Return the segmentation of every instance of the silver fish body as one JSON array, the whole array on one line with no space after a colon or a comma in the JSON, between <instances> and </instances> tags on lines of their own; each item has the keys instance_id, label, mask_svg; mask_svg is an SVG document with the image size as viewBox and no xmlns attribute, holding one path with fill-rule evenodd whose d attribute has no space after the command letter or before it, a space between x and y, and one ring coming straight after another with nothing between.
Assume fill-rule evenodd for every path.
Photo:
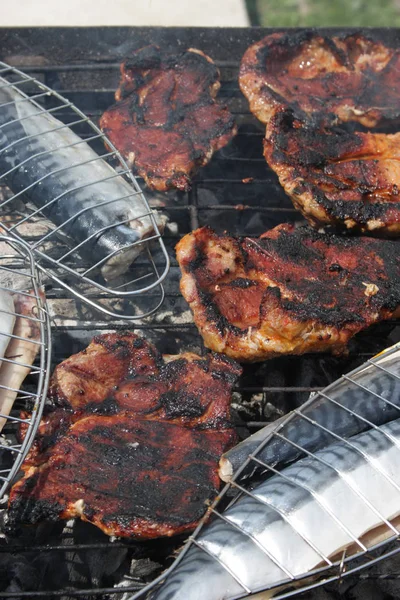
<instances>
[{"instance_id":1,"label":"silver fish body","mask_svg":"<svg viewBox=\"0 0 400 600\"><path fill-rule=\"evenodd\" d=\"M222 480L229 481L233 474L256 449L264 439L268 438L275 428L288 442L279 437L273 437L258 454L259 459L271 465L280 466L297 458L301 453L297 446L312 451L332 442L332 437L329 432L333 432L339 435L351 436L366 430L370 427L369 423L380 425L400 417L400 349L396 352L386 354L375 360L378 364L382 363L387 372L381 370L369 362L354 373L345 376L315 395L297 414L293 414L290 420L285 416L254 434L223 455L220 461L220 476ZM250 474L249 468L241 475ZM315 421L323 427L314 427Z\"/></svg>"},{"instance_id":2,"label":"silver fish body","mask_svg":"<svg viewBox=\"0 0 400 600\"><path fill-rule=\"evenodd\" d=\"M310 400L305 407L309 420L301 418L302 409L277 424L278 437L271 436L271 426L264 444L253 451L254 456L269 466L294 461L287 465L265 469L251 486L235 474L241 494L222 512L219 499L214 505L212 518L196 531L185 553L150 596L151 600L230 600L267 590L264 598L271 597L276 589L280 589L324 566L328 567L346 550L351 554L366 550L378 540L396 537L399 533L392 521L400 515L400 373L400 346L396 346L351 374L350 379L358 382L358 386L343 378ZM285 443L289 435L304 445L294 443L290 452ZM333 396L347 406L330 401ZM357 417L354 408L367 417ZM308 427L296 431L303 422ZM365 389L374 390L364 396ZM309 443L314 450L305 449Z\"/></svg>"},{"instance_id":3,"label":"silver fish body","mask_svg":"<svg viewBox=\"0 0 400 600\"><path fill-rule=\"evenodd\" d=\"M50 113L24 97L19 90L10 87L5 79L0 78L0 176L15 194L23 192L24 201L30 201L51 221L58 227L63 225L61 232L70 237L76 245L80 244L79 253L93 264L103 260L102 273L106 279L116 276L127 270L142 248L138 242L154 233L154 217L150 218L148 206L141 195L84 141Z\"/></svg>"},{"instance_id":4,"label":"silver fish body","mask_svg":"<svg viewBox=\"0 0 400 600\"><path fill-rule=\"evenodd\" d=\"M353 543L365 534L382 524L383 519L390 520L400 514L400 419L382 426L380 430L371 430L350 438L351 445L341 442L332 445L283 469L280 475L276 475L252 489L251 496L244 495L223 513L224 519L218 518L205 527L188 553L154 596L158 600L225 600L265 588L282 585L293 577L302 576Z\"/></svg>"}]
</instances>

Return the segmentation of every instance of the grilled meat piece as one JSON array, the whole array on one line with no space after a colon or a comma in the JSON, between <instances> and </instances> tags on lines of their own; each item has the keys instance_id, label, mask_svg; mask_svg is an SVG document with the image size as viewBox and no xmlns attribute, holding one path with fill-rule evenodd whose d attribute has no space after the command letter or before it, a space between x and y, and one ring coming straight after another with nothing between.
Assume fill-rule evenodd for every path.
<instances>
[{"instance_id":1,"label":"grilled meat piece","mask_svg":"<svg viewBox=\"0 0 400 600\"><path fill-rule=\"evenodd\" d=\"M275 114L267 126L264 144L264 155L268 163L278 175L280 183L295 205L312 224L317 226L332 225L338 228L376 235L400 236L400 170L399 166L400 150L400 133L390 135L366 132L348 132L339 128L315 129L305 121L295 118L292 110L286 109Z\"/></svg>"},{"instance_id":2,"label":"grilled meat piece","mask_svg":"<svg viewBox=\"0 0 400 600\"><path fill-rule=\"evenodd\" d=\"M400 51L389 47L369 35L354 34L332 37L323 36L314 32L301 32L295 35L283 33L272 34L249 48L243 58L240 71L240 86L249 101L252 112L267 126L264 153L266 159L295 205L312 224L318 226L330 224L336 227L375 235L400 236L400 218L398 152L400 134L389 135L349 131L335 127L340 122L356 121L363 125L373 127L383 120L396 119L400 116L400 85L398 74L400 67Z\"/></svg>"},{"instance_id":3,"label":"grilled meat piece","mask_svg":"<svg viewBox=\"0 0 400 600\"><path fill-rule=\"evenodd\" d=\"M206 226L185 236L177 245L177 258L182 272L181 291L193 311L194 319L207 347L242 361L257 361L285 354L330 351L335 354L344 353L350 338L373 323L400 316L400 265L399 242L369 238L356 238L322 234L304 226L296 229L293 225L282 224L257 239L246 238L242 240L226 235L218 235Z\"/></svg>"},{"instance_id":4,"label":"grilled meat piece","mask_svg":"<svg viewBox=\"0 0 400 600\"><path fill-rule=\"evenodd\" d=\"M35 444L23 465L24 477L13 486L10 494L9 511L10 522L17 524L78 517L96 525L107 534L126 537L149 538L172 535L193 529L206 510L205 503L216 494L219 487L218 462L223 452L235 443L236 435L229 419L231 390L240 372L240 366L224 357L210 354L203 358L191 353L174 356L162 357L152 345L132 333L118 333L96 336L87 349L61 363L56 369L50 389L55 409L43 418Z\"/></svg>"},{"instance_id":5,"label":"grilled meat piece","mask_svg":"<svg viewBox=\"0 0 400 600\"><path fill-rule=\"evenodd\" d=\"M129 378L154 375L158 372L161 362L161 358L156 348L134 334L126 332L118 332L96 336L87 348L63 361L55 368L51 381L49 390L50 398L55 406L71 407L76 413L81 408L87 410L89 403L93 405L102 403L113 394L120 383Z\"/></svg>"},{"instance_id":6,"label":"grilled meat piece","mask_svg":"<svg viewBox=\"0 0 400 600\"><path fill-rule=\"evenodd\" d=\"M227 144L236 132L235 122L227 107L216 102L215 98L220 86L218 69L210 58L200 51L191 48L176 55L167 56L156 46L148 46L137 51L121 65L121 84L115 95L117 102L102 115L99 125L120 152L145 180L149 188L164 191L174 187L184 191L190 189L190 178L198 168L207 164L214 152Z\"/></svg>"},{"instance_id":7,"label":"grilled meat piece","mask_svg":"<svg viewBox=\"0 0 400 600\"><path fill-rule=\"evenodd\" d=\"M373 37L372 33L362 35L358 33L330 37L311 31L274 33L251 46L245 53L241 63L239 81L242 91L249 101L251 110L261 122L267 124L277 109L283 106L293 108L300 117L301 112L313 116L313 120L325 124L339 121L355 121L367 126L374 126L383 119L394 119L400 116L400 81L398 75L400 64L400 50L389 47Z\"/></svg>"}]
</instances>

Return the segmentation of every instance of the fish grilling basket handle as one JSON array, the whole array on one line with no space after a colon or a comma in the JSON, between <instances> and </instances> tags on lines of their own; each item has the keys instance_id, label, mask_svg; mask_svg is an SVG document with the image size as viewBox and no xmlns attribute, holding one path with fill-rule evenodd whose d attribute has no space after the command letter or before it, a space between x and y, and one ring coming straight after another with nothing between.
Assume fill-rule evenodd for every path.
<instances>
[{"instance_id":1,"label":"fish grilling basket handle","mask_svg":"<svg viewBox=\"0 0 400 600\"><path fill-rule=\"evenodd\" d=\"M346 576L358 573L362 570L396 554L400 551L399 538L399 519L392 520L380 514L378 509L360 495L360 499L365 502L365 507L373 511L380 524L374 536L351 536L353 541L349 548L343 549L331 558L322 555L318 565L306 572L298 573L286 572L285 578L271 585L251 586L241 579L244 565L240 565L241 556L237 556L236 569L228 567L218 550L227 543L226 532L214 546L206 543L210 524L227 524L245 536L253 537L238 524L227 519L226 510L236 506L241 499L252 498L258 505L258 510L262 510L264 503L257 495L257 479L243 475L250 465L260 467L272 477L285 480L285 469L272 460L268 461L263 460L267 447L277 439L292 443L287 435L287 425L297 419L308 421L308 410L322 400L332 406L339 406L355 420L354 427L361 432L369 428L387 436L384 429L365 418L356 410L336 400L333 393L336 385L346 386L353 391L362 391L365 401L373 403L378 398L391 410L400 416L400 398L395 400L380 394L376 387L364 385L366 375L374 378L383 376L389 389L397 389L400 376L400 343L379 354L312 397L303 405L278 422L276 428L269 426L265 437L255 449L251 450L212 505L171 566L149 584L131 596L129 600L169 598L184 597L177 592L187 591L187 578L192 586L195 578L189 579L202 557L218 566L236 582L238 592L228 596L230 600L250 597L282 599L296 596L300 593L328 583L335 582ZM307 444L293 444L296 455L307 456L319 461L319 454L307 448ZM318 418L312 420L312 424L323 436L327 431L323 423L325 414L324 410ZM352 440L332 432L332 443L339 443L352 448ZM272 560L277 565L278 561L268 549L264 548L266 573ZM387 475L378 460L372 467L379 473ZM296 531L306 543L310 543L300 528ZM298 483L301 488L307 488L307 483ZM347 476L339 471L338 477ZM339 527L347 528L342 522ZM393 482L399 488L400 482Z\"/></svg>"},{"instance_id":2,"label":"fish grilling basket handle","mask_svg":"<svg viewBox=\"0 0 400 600\"><path fill-rule=\"evenodd\" d=\"M17 473L34 439L41 417L48 389L51 354L51 334L49 316L47 311L46 302L32 254L27 244L9 237L0 235L0 402L0 500L2 499L10 483ZM22 441L19 433L23 433Z\"/></svg>"},{"instance_id":3,"label":"fish grilling basket handle","mask_svg":"<svg viewBox=\"0 0 400 600\"><path fill-rule=\"evenodd\" d=\"M84 303L114 318L134 320L156 312L164 297L162 282L169 270L169 258L159 232L165 221L150 209L139 185L126 163L113 145L93 122L70 102L44 84L16 69L0 62L0 227L4 233L26 242L34 256L38 268L56 288L63 287Z\"/></svg>"}]
</instances>

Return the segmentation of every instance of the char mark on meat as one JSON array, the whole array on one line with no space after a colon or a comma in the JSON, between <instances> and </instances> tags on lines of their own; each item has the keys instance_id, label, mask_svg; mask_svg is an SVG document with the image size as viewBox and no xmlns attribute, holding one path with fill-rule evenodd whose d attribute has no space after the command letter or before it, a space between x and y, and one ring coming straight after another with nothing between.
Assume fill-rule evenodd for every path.
<instances>
[{"instance_id":1,"label":"char mark on meat","mask_svg":"<svg viewBox=\"0 0 400 600\"><path fill-rule=\"evenodd\" d=\"M397 119L400 114L400 85L398 75L400 63L400 50L389 46L371 34L365 35L355 33L338 36L324 36L312 30L295 33L274 33L254 44L245 52L241 64L239 78L240 88L249 101L251 110L261 122L267 124L278 108L290 107L297 112L297 116L308 115L316 123L331 125L339 122L355 121L366 126L374 126L382 120Z\"/></svg>"},{"instance_id":2,"label":"char mark on meat","mask_svg":"<svg viewBox=\"0 0 400 600\"><path fill-rule=\"evenodd\" d=\"M330 351L336 354L344 353L350 338L372 324L384 319L395 318L400 315L400 260L397 241L369 238L356 238L322 234L304 226L296 229L293 225L283 224L256 239L248 238L240 239L225 235L219 236L206 226L185 236L177 245L177 257L182 272L181 291L193 311L194 319L207 347L241 361L256 361L280 355Z\"/></svg>"},{"instance_id":3,"label":"char mark on meat","mask_svg":"<svg viewBox=\"0 0 400 600\"><path fill-rule=\"evenodd\" d=\"M191 353L162 357L152 345L132 333L119 332L97 336L88 348L64 361L56 368L51 385L53 408L43 417L35 443L23 465L24 476L10 490L9 517L12 525L78 517L92 523L109 535L146 539L177 534L192 530L206 510L207 503L219 490L218 463L220 456L237 441L229 413L232 388L241 370L235 362L212 353L203 358Z\"/></svg>"},{"instance_id":4,"label":"char mark on meat","mask_svg":"<svg viewBox=\"0 0 400 600\"><path fill-rule=\"evenodd\" d=\"M400 64L400 50L389 46L371 35L351 34L330 37L308 31L293 35L281 33L272 34L249 48L243 58L240 70L240 86L249 101L251 110L267 127L263 153L271 168L276 172L285 191L310 224L317 227L330 225L340 229L382 237L398 237L400 233L400 206L399 133L389 135L345 129L343 123L354 122L370 128L384 122L399 122L400 110L400 85L398 75Z\"/></svg>"},{"instance_id":5,"label":"char mark on meat","mask_svg":"<svg viewBox=\"0 0 400 600\"><path fill-rule=\"evenodd\" d=\"M102 115L100 122L101 128L121 153L145 180L150 188L163 191L173 188L189 190L191 177L199 168L207 164L215 151L225 146L236 133L236 125L226 106L214 100L220 87L219 71L211 59L202 52L191 48L176 55L167 56L157 46L148 46L137 51L121 65L121 83L115 95L117 102Z\"/></svg>"},{"instance_id":6,"label":"char mark on meat","mask_svg":"<svg viewBox=\"0 0 400 600\"><path fill-rule=\"evenodd\" d=\"M339 229L365 233L376 236L398 237L400 233L400 152L400 133L390 135L370 132L348 132L339 127L319 129L311 126L304 120L296 119L291 109L276 112L267 127L264 143L264 155L268 163L278 175L281 184L295 205L309 222L316 227L332 225Z\"/></svg>"}]
</instances>

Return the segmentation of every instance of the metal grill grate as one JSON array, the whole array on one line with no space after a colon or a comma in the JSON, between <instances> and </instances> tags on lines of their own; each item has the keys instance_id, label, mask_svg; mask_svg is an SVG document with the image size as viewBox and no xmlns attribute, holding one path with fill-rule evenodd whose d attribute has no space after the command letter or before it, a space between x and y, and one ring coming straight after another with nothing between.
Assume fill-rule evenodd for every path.
<instances>
[{"instance_id":1,"label":"metal grill grate","mask_svg":"<svg viewBox=\"0 0 400 600\"><path fill-rule=\"evenodd\" d=\"M208 224L220 231L226 229L238 235L258 235L282 222L301 219L262 157L262 129L251 115L237 85L238 59L215 61L221 72L222 86L220 96L227 103L237 119L240 131L231 144L217 153L209 164L196 176L191 193L146 194L151 208L156 209L169 218L163 238L171 263L170 275L164 281L165 299L163 305L151 318L137 319L134 326L164 352L172 354L189 350L201 353L204 349L187 307L178 290L179 272L175 258L174 246L182 236L198 226ZM400 339L398 322L377 327L369 334L359 336L351 345L349 358L340 359L324 356L294 357L272 360L265 364L247 366L234 400L234 409L250 431L302 404L310 393L324 389L327 384L372 356L380 349ZM47 64L33 65L20 57L18 67L61 93L95 121L113 102L113 95L118 83L120 58L115 56L112 45L106 50L107 36L104 30L101 35L100 56L95 55L91 63L85 54L79 64L65 64L65 58L55 65L44 35L43 48L30 48L30 52L47 55ZM120 317L126 304L112 297L110 292L88 287L88 296L105 305L116 315L107 321L79 301L68 299L63 286L50 282L47 289L48 304L53 324L54 365L84 347L96 333L127 326ZM92 553L116 549L131 551L132 545L127 541L86 540L79 542L64 531L58 537L34 542L15 540L12 547L0 545L0 555L12 551L16 558L51 553L70 561L71 554L88 557ZM53 597L118 598L143 586L143 582L127 578L121 588L87 578L78 585L68 584L68 592L44 581L39 592L31 588L16 592L0 592L0 598L17 597ZM120 49L121 58L133 49L158 40L155 33L147 41L136 30L134 37ZM138 315L143 304L159 303L155 287L134 300ZM252 40L238 41L243 32L231 33L230 38L239 55ZM198 46L213 55L212 49L203 46L203 37L196 39L192 31L187 47ZM151 254L160 273L164 264L163 254L156 249ZM67 108L59 118L67 122L73 120L75 114ZM134 269L142 269L143 256L135 261ZM265 33L253 31L251 35L261 37ZM81 134L84 139L93 133L87 131ZM37 239L32 231L29 241ZM335 575L341 570L335 565Z\"/></svg>"},{"instance_id":2,"label":"metal grill grate","mask_svg":"<svg viewBox=\"0 0 400 600\"><path fill-rule=\"evenodd\" d=\"M234 487L240 493L235 498L235 504L243 494L249 496L257 502L271 507L244 484L238 484L241 475L252 463L278 477L286 480L317 497L313 488L292 478L288 478L279 470L261 458L271 440L276 437L292 446L303 455L314 458L319 463L337 472L338 476L345 480L345 474L321 458L318 453L312 452L305 446L297 444L285 434L284 429L291 420L300 417L331 436L332 442L339 441L359 454L380 474L398 490L400 482L394 481L378 463L372 463L369 455L351 441L327 428L319 421L308 417L306 411L320 397L346 411L367 426L379 432L399 448L399 442L373 423L344 404L332 398L329 387L307 402L299 409L294 410L292 414L264 440L235 474L211 509L212 514L232 525L231 521L218 511L218 506ZM357 572L394 553L389 544L400 536L398 528L373 505L357 487L350 484L350 480L346 477L346 483L361 499L365 507L370 509L375 513L379 523L383 524L386 531L381 535L387 540L374 545L366 545L360 537L353 536L344 523L338 522L339 526L350 536L357 549L357 558L362 552L364 560L363 564L356 563L354 568ZM400 380L400 375L395 371L400 355L400 345L396 345L381 356L367 361L367 366L343 376L342 380L368 393L371 403L377 397L389 407L394 408L400 416L400 407L376 392L361 384L357 379L357 375L373 370L383 372L390 378ZM334 562L324 555L297 528L297 532L318 554L325 567L313 570L300 577L287 571L288 579L277 582L276 588L289 583L300 582L304 579L328 574L336 569L336 574L330 576L331 580L353 574L353 568L354 552L347 556L345 550L340 559ZM245 594L265 591L266 587L251 590L235 576L245 592L236 598L242 598ZM206 550L197 540L203 526L200 526L189 542L204 550ZM378 560L373 558L373 551L385 546L389 548L388 553L382 553ZM302 588L286 593L277 594L275 598L287 598L302 590ZM316 582L305 589L317 587L322 582ZM281 518L286 518L285 514L276 509ZM389 361L390 368L384 367L385 361ZM329 513L330 518L335 519L334 515ZM278 566L285 571L283 565ZM214 560L219 559L213 554ZM324 506L324 510L329 510Z\"/></svg>"},{"instance_id":3,"label":"metal grill grate","mask_svg":"<svg viewBox=\"0 0 400 600\"><path fill-rule=\"evenodd\" d=\"M10 235L26 240L35 256L39 268L53 280L83 301L111 316L127 319L138 318L136 311L125 310L115 313L88 293L89 287L120 299L135 297L153 289L158 290L158 300L140 312L140 316L151 314L163 301L162 281L168 272L168 257L159 233L159 225L131 171L115 148L94 123L70 102L31 76L0 62L0 161L2 168L0 179L13 189L0 203L2 227ZM156 243L164 261L159 272L152 255L151 242ZM141 252L146 258L139 269L131 270L129 266ZM87 143L101 142L101 151L97 155ZM116 162L117 170L113 169L105 160Z\"/></svg>"},{"instance_id":4,"label":"metal grill grate","mask_svg":"<svg viewBox=\"0 0 400 600\"><path fill-rule=\"evenodd\" d=\"M5 354L1 361L3 368L0 378L0 430L4 434L0 441L0 500L17 473L33 440L40 421L47 392L50 369L51 342L49 318L44 297L41 293L39 279L30 250L25 244L8 237L0 236L0 291L16 298L12 314L15 319L13 333L5 334L9 339ZM31 385L27 388L15 388L13 384L15 380L7 375L13 370L17 372L22 369L24 374L30 373ZM35 366L24 363L23 346L38 356ZM22 442L17 441L15 437L16 426L25 424L25 434ZM18 414L21 409L29 410L30 415L24 418ZM10 315L10 311L2 307L0 316ZM23 306L29 303L27 311Z\"/></svg>"}]
</instances>

